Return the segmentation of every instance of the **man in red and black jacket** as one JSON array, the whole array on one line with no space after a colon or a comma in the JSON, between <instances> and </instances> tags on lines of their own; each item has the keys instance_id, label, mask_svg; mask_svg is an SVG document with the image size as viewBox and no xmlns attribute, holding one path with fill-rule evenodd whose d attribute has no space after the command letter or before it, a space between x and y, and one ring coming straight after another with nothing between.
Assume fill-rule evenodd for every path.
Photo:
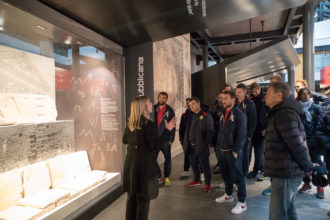
<instances>
[{"instance_id":1,"label":"man in red and black jacket","mask_svg":"<svg viewBox=\"0 0 330 220\"><path fill-rule=\"evenodd\" d=\"M185 154L189 151L191 166L193 170L194 174L194 180L187 185L192 187L201 185L201 172L200 168L203 170L205 178L205 185L204 192L211 192L210 182L211 184L211 175L209 159L210 153L209 148L212 143L214 128L212 116L208 113L202 110L201 107L200 100L196 97L192 97L190 103L189 103L191 111L193 112L193 114L188 122L183 141L183 145Z\"/></svg>"},{"instance_id":2,"label":"man in red and black jacket","mask_svg":"<svg viewBox=\"0 0 330 220\"><path fill-rule=\"evenodd\" d=\"M154 115L156 130L157 137L160 137L165 129L166 129L165 125L165 121L170 122L175 115L174 110L170 106L166 104L168 99L168 94L165 92L160 92L158 96L158 102L154 107ZM175 129L176 131L175 127L171 132L171 134L170 141L160 146L158 146L157 157L159 153L161 150L163 154L165 159L164 166L164 180L161 176L161 172L160 169L158 170L159 178L159 183L164 183L165 186L170 186L170 182L169 178L171 171L172 166L171 161L171 146L174 141L175 137Z\"/></svg>"}]
</instances>

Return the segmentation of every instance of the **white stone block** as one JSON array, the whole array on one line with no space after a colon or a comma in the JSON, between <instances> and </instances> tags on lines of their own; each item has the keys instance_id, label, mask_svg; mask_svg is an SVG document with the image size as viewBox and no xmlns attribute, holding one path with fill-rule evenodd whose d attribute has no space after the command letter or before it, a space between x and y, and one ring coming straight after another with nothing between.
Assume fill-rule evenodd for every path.
<instances>
[{"instance_id":1,"label":"white stone block","mask_svg":"<svg viewBox=\"0 0 330 220\"><path fill-rule=\"evenodd\" d=\"M70 193L68 190L58 189L51 189L49 190L45 190L29 196L21 199L17 202L17 205L25 206L30 207L42 209L48 208L50 206L54 205L54 208L57 202L59 202L64 199L70 195Z\"/></svg>"},{"instance_id":2,"label":"white stone block","mask_svg":"<svg viewBox=\"0 0 330 220\"><path fill-rule=\"evenodd\" d=\"M23 197L23 192L22 175L22 171L17 169L15 170L9 171L4 173L0 173L0 211L6 209L11 206L15 204L16 202L17 201Z\"/></svg>"},{"instance_id":3,"label":"white stone block","mask_svg":"<svg viewBox=\"0 0 330 220\"><path fill-rule=\"evenodd\" d=\"M29 123L36 123L56 121L57 113L55 102L46 95L32 94L6 93L0 93L0 125L12 124Z\"/></svg>"},{"instance_id":4,"label":"white stone block","mask_svg":"<svg viewBox=\"0 0 330 220\"><path fill-rule=\"evenodd\" d=\"M5 210L0 212L0 219L7 220L31 220L39 216L43 213L43 210L35 208L18 206L11 206L11 207Z\"/></svg>"},{"instance_id":5,"label":"white stone block","mask_svg":"<svg viewBox=\"0 0 330 220\"><path fill-rule=\"evenodd\" d=\"M38 192L47 190L50 188L51 184L50 176L48 167L47 166L46 162L40 162L23 168L23 187L24 197L27 197L32 195Z\"/></svg>"},{"instance_id":6,"label":"white stone block","mask_svg":"<svg viewBox=\"0 0 330 220\"><path fill-rule=\"evenodd\" d=\"M90 167L88 158L87 153L86 151L79 151L81 152L70 153L72 154L62 155L48 160L48 165L50 172L52 184L52 188L56 188L62 185L73 181L79 176L84 174L85 173L91 172L91 168Z\"/></svg>"}]
</instances>

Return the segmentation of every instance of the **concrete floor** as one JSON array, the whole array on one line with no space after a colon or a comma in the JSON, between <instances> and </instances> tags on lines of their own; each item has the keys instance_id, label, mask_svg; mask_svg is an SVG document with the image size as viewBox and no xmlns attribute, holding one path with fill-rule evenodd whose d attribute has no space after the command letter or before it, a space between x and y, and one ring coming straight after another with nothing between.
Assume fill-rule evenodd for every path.
<instances>
[{"instance_id":1,"label":"concrete floor","mask_svg":"<svg viewBox=\"0 0 330 220\"><path fill-rule=\"evenodd\" d=\"M215 198L224 194L224 189L218 188L219 183L224 182L219 174L212 175L212 193L207 193L203 192L203 187L191 188L185 186L188 182L192 180L192 171L190 171L190 177L185 179L179 179L183 168L183 153L172 159L172 168L171 178L172 185L169 187L161 187L159 195L157 199L151 201L149 220L218 220L225 219L264 220L268 219L269 203L269 197L261 195L262 190L270 185L269 181L257 182L253 180L247 180L247 211L239 215L235 215L231 214L230 210L236 203L237 196L234 204L218 204L214 202ZM328 186L325 190L326 199L318 199L313 195L317 190L313 186L313 191L309 194L302 194L298 193L296 199L298 215L300 220L313 220L330 219L327 215L327 211L330 210L330 190ZM93 219L98 220L124 220L125 216L126 194L124 194ZM211 167L215 165L216 161L214 153L211 153Z\"/></svg>"}]
</instances>

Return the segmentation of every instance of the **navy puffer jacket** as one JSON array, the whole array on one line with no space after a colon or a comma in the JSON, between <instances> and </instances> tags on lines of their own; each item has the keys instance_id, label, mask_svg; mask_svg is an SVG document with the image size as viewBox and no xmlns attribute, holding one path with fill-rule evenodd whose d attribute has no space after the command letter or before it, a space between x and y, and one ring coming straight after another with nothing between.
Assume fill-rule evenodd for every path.
<instances>
[{"instance_id":1,"label":"navy puffer jacket","mask_svg":"<svg viewBox=\"0 0 330 220\"><path fill-rule=\"evenodd\" d=\"M284 178L286 179L303 177L307 171L308 173L314 168L309 155L306 140L306 136L303 125L299 117L302 111L302 107L296 100L290 99L285 99L285 100L272 108L269 114L270 118L266 130L265 171L265 175L275 178Z\"/></svg>"},{"instance_id":2,"label":"navy puffer jacket","mask_svg":"<svg viewBox=\"0 0 330 220\"><path fill-rule=\"evenodd\" d=\"M307 118L304 112L300 115L301 120L304 126L306 135L307 143L308 147L310 148L315 146L315 134L317 129L320 125L322 118L322 110L320 106L314 103L313 102L311 106L308 110L312 117L312 119L311 121L307 121Z\"/></svg>"}]
</instances>

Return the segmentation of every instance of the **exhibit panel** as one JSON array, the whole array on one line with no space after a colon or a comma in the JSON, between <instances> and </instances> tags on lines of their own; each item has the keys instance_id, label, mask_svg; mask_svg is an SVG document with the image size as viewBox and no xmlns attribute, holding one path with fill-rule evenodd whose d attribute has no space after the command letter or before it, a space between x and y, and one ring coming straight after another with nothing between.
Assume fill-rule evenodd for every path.
<instances>
[{"instance_id":1,"label":"exhibit panel","mask_svg":"<svg viewBox=\"0 0 330 220\"><path fill-rule=\"evenodd\" d=\"M76 150L87 150L91 162L92 168L110 171L121 172L123 163L122 156L122 144L121 142L122 132L121 79L122 70L120 56L110 51L89 46L74 46L68 49L66 60L69 60L72 65L67 65L57 55L56 62L57 67L56 72L56 78L57 82L56 87L58 119L64 119L75 118L75 132Z\"/></svg>"}]
</instances>

